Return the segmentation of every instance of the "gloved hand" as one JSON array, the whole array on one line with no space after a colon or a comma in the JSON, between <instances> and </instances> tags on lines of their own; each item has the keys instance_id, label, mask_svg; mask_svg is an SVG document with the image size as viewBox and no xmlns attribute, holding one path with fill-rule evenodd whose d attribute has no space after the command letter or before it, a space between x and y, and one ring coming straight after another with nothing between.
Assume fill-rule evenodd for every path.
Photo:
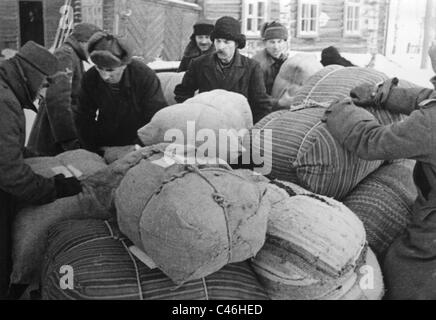
<instances>
[{"instance_id":1,"label":"gloved hand","mask_svg":"<svg viewBox=\"0 0 436 320\"><path fill-rule=\"evenodd\" d=\"M377 84L376 86L375 86L371 84L365 84L358 86L351 90L350 93L350 97L351 97L354 104L358 106L366 108L367 107L373 107L375 104L375 100L378 88Z\"/></svg>"},{"instance_id":2,"label":"gloved hand","mask_svg":"<svg viewBox=\"0 0 436 320\"><path fill-rule=\"evenodd\" d=\"M57 199L74 196L82 192L82 187L80 182L75 177L67 178L64 175L60 174L54 177L55 182L56 196Z\"/></svg>"}]
</instances>

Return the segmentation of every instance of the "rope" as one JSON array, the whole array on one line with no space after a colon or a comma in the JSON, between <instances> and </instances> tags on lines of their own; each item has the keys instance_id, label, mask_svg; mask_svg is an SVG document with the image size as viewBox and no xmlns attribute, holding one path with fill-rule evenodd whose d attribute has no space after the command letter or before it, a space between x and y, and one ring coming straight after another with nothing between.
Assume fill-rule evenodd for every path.
<instances>
[{"instance_id":1,"label":"rope","mask_svg":"<svg viewBox=\"0 0 436 320\"><path fill-rule=\"evenodd\" d=\"M202 281L205 293L206 299L207 300L209 300L208 287L207 289L206 279L204 278L202 278Z\"/></svg>"},{"instance_id":2,"label":"rope","mask_svg":"<svg viewBox=\"0 0 436 320\"><path fill-rule=\"evenodd\" d=\"M120 240L127 252L133 263L135 269L136 277L138 288L140 300L144 300L144 297L142 289L139 271L139 269L135 259L131 253L128 247L125 243L124 240L120 239Z\"/></svg>"}]
</instances>

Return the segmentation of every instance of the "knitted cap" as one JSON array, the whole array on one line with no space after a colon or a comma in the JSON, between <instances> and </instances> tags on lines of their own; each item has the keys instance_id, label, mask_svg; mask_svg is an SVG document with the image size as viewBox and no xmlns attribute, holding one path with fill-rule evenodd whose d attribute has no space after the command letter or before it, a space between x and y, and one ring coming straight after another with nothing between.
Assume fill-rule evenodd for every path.
<instances>
[{"instance_id":1,"label":"knitted cap","mask_svg":"<svg viewBox=\"0 0 436 320\"><path fill-rule=\"evenodd\" d=\"M49 76L53 75L57 70L58 65L58 61L56 57L48 50L44 47L32 41L28 41L18 52L16 56L26 62L36 70L44 75Z\"/></svg>"},{"instance_id":2,"label":"knitted cap","mask_svg":"<svg viewBox=\"0 0 436 320\"><path fill-rule=\"evenodd\" d=\"M88 43L88 52L92 61L96 65L101 68L116 68L130 63L132 59L132 48L128 45L126 41L120 38L110 34L106 32L96 32L91 38Z\"/></svg>"},{"instance_id":3,"label":"knitted cap","mask_svg":"<svg viewBox=\"0 0 436 320\"><path fill-rule=\"evenodd\" d=\"M241 34L241 28L240 24L237 20L233 18L228 16L224 16L217 20L215 24L214 28L210 36L212 41L215 39L223 39L235 41L238 45L238 49L243 49L246 44L246 39L245 35Z\"/></svg>"},{"instance_id":4,"label":"knitted cap","mask_svg":"<svg viewBox=\"0 0 436 320\"><path fill-rule=\"evenodd\" d=\"M194 24L193 28L194 30L194 36L205 35L210 35L214 28L214 23L208 20L201 20Z\"/></svg>"},{"instance_id":5,"label":"knitted cap","mask_svg":"<svg viewBox=\"0 0 436 320\"><path fill-rule=\"evenodd\" d=\"M261 35L264 40L278 39L282 39L286 41L288 38L288 32L287 28L280 23L274 21L270 23L266 23L262 26Z\"/></svg>"},{"instance_id":6,"label":"knitted cap","mask_svg":"<svg viewBox=\"0 0 436 320\"><path fill-rule=\"evenodd\" d=\"M87 23L80 23L76 25L75 24L72 34L71 34L77 41L82 42L88 42L89 39L96 33L102 31L99 27L93 24Z\"/></svg>"}]
</instances>

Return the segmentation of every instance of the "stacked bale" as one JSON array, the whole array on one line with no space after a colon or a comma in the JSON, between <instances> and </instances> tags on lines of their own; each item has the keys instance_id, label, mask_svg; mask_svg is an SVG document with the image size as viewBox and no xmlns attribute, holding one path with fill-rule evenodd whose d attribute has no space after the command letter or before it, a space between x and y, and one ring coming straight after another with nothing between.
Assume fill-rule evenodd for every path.
<instances>
[{"instance_id":1,"label":"stacked bale","mask_svg":"<svg viewBox=\"0 0 436 320\"><path fill-rule=\"evenodd\" d=\"M178 73L172 72L160 72L162 73L157 73L157 75L161 83L162 91L166 100L169 105L173 105L176 104L174 91L176 86L182 82L185 72Z\"/></svg>"},{"instance_id":2,"label":"stacked bale","mask_svg":"<svg viewBox=\"0 0 436 320\"><path fill-rule=\"evenodd\" d=\"M252 147L252 152L256 154L265 154L264 168L271 168L271 172L261 172L271 177L295 183L313 192L341 200L367 176L381 166L382 161L366 161L347 151L332 137L325 124L321 122L325 109L332 101L347 98L352 87L364 83L371 83L375 85L388 78L383 74L370 69L358 68L346 68L338 66L331 66L324 69L312 77L296 96L294 100L294 106L291 110L279 111L267 116L254 127L249 136ZM370 109L381 124L388 124L402 120L405 116L391 114L386 111ZM268 129L272 131L272 143L264 140ZM269 145L272 153L268 154ZM250 145L247 141L243 145Z\"/></svg>"},{"instance_id":3,"label":"stacked bale","mask_svg":"<svg viewBox=\"0 0 436 320\"><path fill-rule=\"evenodd\" d=\"M132 299L155 300L267 300L268 296L258 282L252 270L247 262L228 265L219 271L203 279L191 281L181 286L177 286L157 268L152 270L132 255L129 249L131 242L120 233L116 226L108 222L92 220L88 221L71 221L63 222L52 227L49 232L49 247L42 277L42 299L49 300L96 299L103 300L112 299L123 300ZM61 267L66 265L72 267L74 271L73 289L65 290L60 287L62 275L59 271Z\"/></svg>"},{"instance_id":4,"label":"stacked bale","mask_svg":"<svg viewBox=\"0 0 436 320\"><path fill-rule=\"evenodd\" d=\"M50 226L60 221L73 218L80 219L98 218L107 219L110 213L99 205L90 189L85 188L83 192L75 196L56 200L55 202L40 206L32 206L21 209L16 216L13 223L13 240L12 251L13 269L11 277L11 283L30 284L36 276L37 277L46 247L47 231ZM71 166L84 174L78 179L82 180L87 178L87 176L107 167L102 158L95 154L82 150L78 150L64 153L55 157L31 158L24 161L37 173L46 177L51 177L56 175L58 169L64 167Z\"/></svg>"},{"instance_id":5,"label":"stacked bale","mask_svg":"<svg viewBox=\"0 0 436 320\"><path fill-rule=\"evenodd\" d=\"M166 275L179 284L207 276L217 271L227 264L243 261L254 256L264 244L269 206L269 202L264 198L265 187L249 179L239 172L233 172L229 167L188 165L174 163L167 155L157 154L149 158L142 160L125 174L115 194L115 202L120 229L138 247L147 253Z\"/></svg>"},{"instance_id":6,"label":"stacked bale","mask_svg":"<svg viewBox=\"0 0 436 320\"><path fill-rule=\"evenodd\" d=\"M247 100L243 95L236 93L223 90L215 90L200 94L190 99L186 100L183 104L179 104L165 108L156 113L149 124L138 130L138 135L144 145L148 146L165 142L173 142L184 145L189 144L199 148L204 147L204 152L210 157L218 157L229 162L238 158L242 150L242 146L241 141L245 131L253 126L253 122L251 110ZM227 135L224 138L219 136L223 134ZM227 136L231 137L229 144ZM175 137L176 141L172 141Z\"/></svg>"},{"instance_id":7,"label":"stacked bale","mask_svg":"<svg viewBox=\"0 0 436 320\"><path fill-rule=\"evenodd\" d=\"M366 260L374 259L367 251L365 232L362 222L348 209L340 203L332 199L311 193L291 183L274 180L268 187L268 195L272 204L268 225L266 244L251 263L261 283L265 288L272 299L295 300L370 298L381 298L383 291L380 270L376 261L370 261L376 268L376 282L372 291L367 293L360 290L357 286L360 280L359 273Z\"/></svg>"},{"instance_id":8,"label":"stacked bale","mask_svg":"<svg viewBox=\"0 0 436 320\"><path fill-rule=\"evenodd\" d=\"M413 179L413 170L415 162L410 160L406 160L383 166L369 176L358 185L344 200L344 204L356 214L361 220L365 227L369 244L376 254L379 259L383 259L386 252L395 239L403 233L410 222L412 217L412 207L417 197L417 191Z\"/></svg>"}]
</instances>

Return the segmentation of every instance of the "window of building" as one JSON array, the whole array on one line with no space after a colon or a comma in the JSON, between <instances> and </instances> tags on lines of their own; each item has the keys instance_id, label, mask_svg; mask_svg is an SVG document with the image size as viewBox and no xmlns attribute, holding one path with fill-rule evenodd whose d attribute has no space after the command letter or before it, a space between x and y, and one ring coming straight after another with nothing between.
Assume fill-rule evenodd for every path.
<instances>
[{"instance_id":1,"label":"window of building","mask_svg":"<svg viewBox=\"0 0 436 320\"><path fill-rule=\"evenodd\" d=\"M103 28L103 0L81 0L81 6L82 22L85 22L94 24L100 27L101 28Z\"/></svg>"},{"instance_id":2,"label":"window of building","mask_svg":"<svg viewBox=\"0 0 436 320\"><path fill-rule=\"evenodd\" d=\"M319 27L320 5L320 0L300 0L298 3L298 29L297 29L299 37L314 37L318 36L319 32Z\"/></svg>"},{"instance_id":3,"label":"window of building","mask_svg":"<svg viewBox=\"0 0 436 320\"><path fill-rule=\"evenodd\" d=\"M260 31L264 23L268 20L267 10L268 0L245 0L243 4L243 31L246 35L251 36L260 36Z\"/></svg>"},{"instance_id":4,"label":"window of building","mask_svg":"<svg viewBox=\"0 0 436 320\"><path fill-rule=\"evenodd\" d=\"M362 0L345 0L344 19L344 32L346 36L357 36L361 34L361 24L362 4Z\"/></svg>"}]
</instances>

